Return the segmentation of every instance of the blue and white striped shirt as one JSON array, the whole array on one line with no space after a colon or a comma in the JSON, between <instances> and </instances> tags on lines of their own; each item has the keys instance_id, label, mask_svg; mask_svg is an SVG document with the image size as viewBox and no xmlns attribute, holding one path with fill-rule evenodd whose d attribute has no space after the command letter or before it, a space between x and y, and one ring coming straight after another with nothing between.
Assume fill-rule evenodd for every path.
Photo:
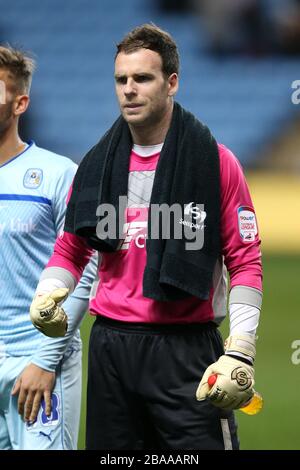
<instances>
[{"instance_id":1,"label":"blue and white striped shirt","mask_svg":"<svg viewBox=\"0 0 300 470\"><path fill-rule=\"evenodd\" d=\"M67 194L77 168L76 164L69 159L40 148L31 141L26 150L0 167L0 291L1 295L0 308L0 356L31 356L36 364L53 371L65 351L70 338L51 339L45 337L34 328L29 319L29 309L40 275L52 253L56 238L63 227ZM72 295L64 304L66 312L71 311L82 317L87 309L90 288L96 271L95 263L85 270L84 276ZM78 331L71 341L74 347L80 345Z\"/></svg>"}]
</instances>

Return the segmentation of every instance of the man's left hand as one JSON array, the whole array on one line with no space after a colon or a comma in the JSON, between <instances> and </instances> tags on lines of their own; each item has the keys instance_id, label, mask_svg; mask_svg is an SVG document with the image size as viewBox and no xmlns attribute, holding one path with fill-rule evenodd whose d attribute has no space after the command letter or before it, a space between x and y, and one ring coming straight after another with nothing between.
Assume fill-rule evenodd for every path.
<instances>
[{"instance_id":1,"label":"man's left hand","mask_svg":"<svg viewBox=\"0 0 300 470\"><path fill-rule=\"evenodd\" d=\"M200 401L207 398L217 407L230 410L237 409L245 405L252 397L254 393L253 387L254 385L254 369L252 365L254 361L256 352L255 343L256 339L255 336L247 334L236 334L227 338L224 345L226 354L222 355L218 360L207 368L204 374L196 392L196 398ZM211 387L207 381L211 375L216 375L217 379Z\"/></svg>"},{"instance_id":2,"label":"man's left hand","mask_svg":"<svg viewBox=\"0 0 300 470\"><path fill-rule=\"evenodd\" d=\"M217 362L209 366L206 370L196 392L196 398L200 401L208 398L212 403L214 405L220 408L233 410L239 408L250 400L253 395L254 375L254 371L253 367L235 358L226 355L222 355ZM211 388L208 383L208 378L215 373L217 376L217 380Z\"/></svg>"},{"instance_id":3,"label":"man's left hand","mask_svg":"<svg viewBox=\"0 0 300 470\"><path fill-rule=\"evenodd\" d=\"M24 420L31 423L35 421L39 411L42 399L44 398L45 404L45 412L48 417L51 413L51 396L55 383L55 373L43 369L34 364L30 363L22 372L15 383L11 393L13 395L19 395L18 400L18 413L23 416Z\"/></svg>"}]
</instances>

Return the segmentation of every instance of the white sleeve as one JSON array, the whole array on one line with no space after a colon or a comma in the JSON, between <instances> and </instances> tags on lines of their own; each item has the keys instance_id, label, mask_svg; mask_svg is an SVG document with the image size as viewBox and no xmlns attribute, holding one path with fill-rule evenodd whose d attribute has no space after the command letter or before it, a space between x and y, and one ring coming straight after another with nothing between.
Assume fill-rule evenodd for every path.
<instances>
[{"instance_id":1,"label":"white sleeve","mask_svg":"<svg viewBox=\"0 0 300 470\"><path fill-rule=\"evenodd\" d=\"M260 310L256 307L249 305L236 303L234 304L230 304L229 310L230 324L230 335L241 334L246 334L255 335L259 322Z\"/></svg>"},{"instance_id":2,"label":"white sleeve","mask_svg":"<svg viewBox=\"0 0 300 470\"><path fill-rule=\"evenodd\" d=\"M241 285L239 285L232 288L230 292L229 299L230 334L231 335L238 333L250 334L255 335L258 326L261 306L262 302L262 293L259 289Z\"/></svg>"}]
</instances>

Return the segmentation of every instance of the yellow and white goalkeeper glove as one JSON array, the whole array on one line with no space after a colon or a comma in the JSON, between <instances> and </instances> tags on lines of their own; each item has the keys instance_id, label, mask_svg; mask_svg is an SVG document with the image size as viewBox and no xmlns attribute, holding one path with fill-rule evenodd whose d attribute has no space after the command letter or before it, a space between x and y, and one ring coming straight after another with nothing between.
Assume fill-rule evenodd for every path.
<instances>
[{"instance_id":1,"label":"yellow and white goalkeeper glove","mask_svg":"<svg viewBox=\"0 0 300 470\"><path fill-rule=\"evenodd\" d=\"M58 288L50 293L36 296L33 300L30 309L30 317L33 324L37 329L45 335L51 337L61 337L66 335L68 325L67 322L68 318L62 307L60 307L60 303L66 299L68 295L69 289L65 288Z\"/></svg>"},{"instance_id":2,"label":"yellow and white goalkeeper glove","mask_svg":"<svg viewBox=\"0 0 300 470\"><path fill-rule=\"evenodd\" d=\"M242 334L228 337L224 345L226 354L222 355L218 360L207 368L204 374L196 392L196 398L200 401L208 398L214 406L229 410L238 409L251 400L254 393L253 387L254 385L254 368L250 363L253 363L255 356L255 336ZM211 387L207 381L211 375L218 375L215 382ZM249 363L244 362L245 357L249 358Z\"/></svg>"}]
</instances>

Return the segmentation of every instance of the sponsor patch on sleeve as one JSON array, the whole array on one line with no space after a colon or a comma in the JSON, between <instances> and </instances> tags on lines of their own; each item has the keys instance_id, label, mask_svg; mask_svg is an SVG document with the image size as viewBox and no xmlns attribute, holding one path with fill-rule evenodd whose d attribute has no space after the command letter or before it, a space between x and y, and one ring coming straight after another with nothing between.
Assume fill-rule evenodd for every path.
<instances>
[{"instance_id":1,"label":"sponsor patch on sleeve","mask_svg":"<svg viewBox=\"0 0 300 470\"><path fill-rule=\"evenodd\" d=\"M238 216L239 232L243 242L250 242L254 241L256 237L258 232L257 228L256 217L253 208L245 206L238 207Z\"/></svg>"}]
</instances>

